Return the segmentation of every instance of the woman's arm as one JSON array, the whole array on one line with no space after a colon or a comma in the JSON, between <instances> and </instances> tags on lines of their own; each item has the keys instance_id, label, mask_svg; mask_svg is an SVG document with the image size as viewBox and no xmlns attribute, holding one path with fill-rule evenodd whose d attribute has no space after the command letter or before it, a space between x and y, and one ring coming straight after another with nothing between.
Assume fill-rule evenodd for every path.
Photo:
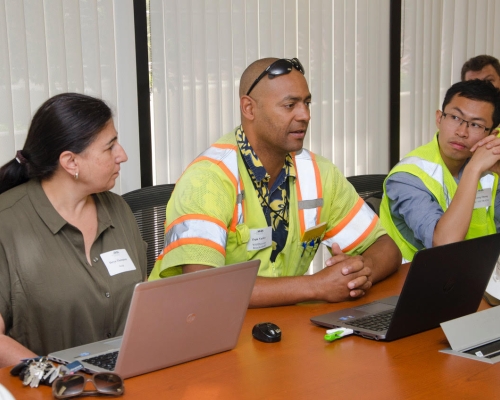
<instances>
[{"instance_id":1,"label":"woman's arm","mask_svg":"<svg viewBox=\"0 0 500 400\"><path fill-rule=\"evenodd\" d=\"M5 326L4 321L2 316L0 314L0 367L5 367L17 364L24 358L29 358L36 357L37 355L13 339L5 335Z\"/></svg>"}]
</instances>

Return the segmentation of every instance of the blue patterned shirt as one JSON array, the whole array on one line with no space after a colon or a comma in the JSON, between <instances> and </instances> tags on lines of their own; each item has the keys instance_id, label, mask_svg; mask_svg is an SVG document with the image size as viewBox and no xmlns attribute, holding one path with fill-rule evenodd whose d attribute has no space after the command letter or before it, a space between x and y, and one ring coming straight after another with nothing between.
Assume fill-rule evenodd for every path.
<instances>
[{"instance_id":1,"label":"blue patterned shirt","mask_svg":"<svg viewBox=\"0 0 500 400\"><path fill-rule=\"evenodd\" d=\"M268 185L270 177L248 141L241 125L236 131L236 138L239 149L253 183L257 195L268 224L272 229L272 244L273 250L271 256L271 262L274 262L277 256L285 246L288 234L289 216L289 198L290 200L289 178L295 178L296 174L291 155L287 154L283 167L270 190Z\"/></svg>"}]
</instances>

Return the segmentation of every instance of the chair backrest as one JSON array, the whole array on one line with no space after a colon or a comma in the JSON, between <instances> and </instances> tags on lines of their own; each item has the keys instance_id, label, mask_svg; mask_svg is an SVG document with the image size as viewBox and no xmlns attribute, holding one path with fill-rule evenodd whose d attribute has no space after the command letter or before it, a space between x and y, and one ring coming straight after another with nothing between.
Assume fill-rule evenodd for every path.
<instances>
[{"instance_id":1,"label":"chair backrest","mask_svg":"<svg viewBox=\"0 0 500 400\"><path fill-rule=\"evenodd\" d=\"M351 176L346 178L354 187L357 192L374 211L379 215L380 202L382 198L383 192L383 183L387 175L383 174L371 174L367 175Z\"/></svg>"},{"instance_id":2,"label":"chair backrest","mask_svg":"<svg viewBox=\"0 0 500 400\"><path fill-rule=\"evenodd\" d=\"M122 195L134 214L142 236L148 245L147 254L147 275L149 275L154 265L156 258L163 249L164 243L164 224L165 220L166 206L174 189L175 184L162 184L138 189Z\"/></svg>"}]
</instances>

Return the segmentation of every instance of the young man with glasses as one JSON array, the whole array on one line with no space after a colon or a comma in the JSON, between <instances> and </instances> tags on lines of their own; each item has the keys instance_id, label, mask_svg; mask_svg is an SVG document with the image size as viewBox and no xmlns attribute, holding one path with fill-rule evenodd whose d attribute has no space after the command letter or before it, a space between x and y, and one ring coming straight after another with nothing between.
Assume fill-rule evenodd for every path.
<instances>
[{"instance_id":1,"label":"young man with glasses","mask_svg":"<svg viewBox=\"0 0 500 400\"><path fill-rule=\"evenodd\" d=\"M404 157L391 171L384 184L385 195L382 201L380 210L382 223L399 247L405 260L411 261L417 250L495 233L500 226L500 197L498 193L498 174L500 170L500 140L496 136L496 127L500 122L500 93L490 82L477 79L454 84L446 93L441 110L436 111L436 124L438 131L431 142L414 150Z\"/></svg>"},{"instance_id":2,"label":"young man with glasses","mask_svg":"<svg viewBox=\"0 0 500 400\"><path fill-rule=\"evenodd\" d=\"M330 161L302 148L310 117L311 95L299 59L266 58L252 63L243 73L240 83L241 125L220 139L193 162L179 180L168 204L165 228L165 247L151 274L152 279L255 259L262 260L250 303L251 308L291 304L307 300L340 301L360 297L375 283L396 270L400 264L401 254L379 223L378 218L359 197L353 188ZM313 275L304 276L320 244L328 245L333 255L326 263L326 268Z\"/></svg>"}]
</instances>

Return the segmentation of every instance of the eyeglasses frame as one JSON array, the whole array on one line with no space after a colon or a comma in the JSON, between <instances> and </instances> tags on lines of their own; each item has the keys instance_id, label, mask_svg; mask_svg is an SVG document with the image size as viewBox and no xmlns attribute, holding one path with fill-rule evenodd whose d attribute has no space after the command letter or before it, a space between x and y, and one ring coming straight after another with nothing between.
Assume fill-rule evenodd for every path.
<instances>
[{"instance_id":1,"label":"eyeglasses frame","mask_svg":"<svg viewBox=\"0 0 500 400\"><path fill-rule=\"evenodd\" d=\"M465 122L466 124L466 130L470 129L469 128L469 124L473 123L484 129L483 133L487 132L492 130L492 128L488 128L481 124L475 122L469 121L466 120L454 114L450 113L445 113L444 111L440 110L441 113L445 120L447 115L451 116L460 120L461 122L457 125L460 126Z\"/></svg>"}]
</instances>

